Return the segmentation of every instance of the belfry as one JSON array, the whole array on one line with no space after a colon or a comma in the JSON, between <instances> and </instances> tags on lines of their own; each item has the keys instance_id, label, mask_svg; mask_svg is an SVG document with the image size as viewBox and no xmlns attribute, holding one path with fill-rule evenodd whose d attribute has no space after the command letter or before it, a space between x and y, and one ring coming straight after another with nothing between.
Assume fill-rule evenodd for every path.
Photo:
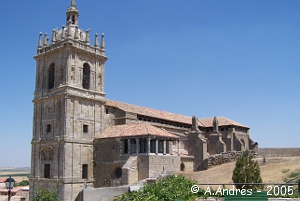
<instances>
[{"instance_id":1,"label":"belfry","mask_svg":"<svg viewBox=\"0 0 300 201\"><path fill-rule=\"evenodd\" d=\"M50 43L47 34L39 34L37 53L34 57L36 61L36 82L33 102L34 104L34 119L32 145L30 188L30 199L32 199L34 193L38 188L43 189L58 190L60 200L75 200L77 195L85 187L93 183L93 140L96 133L101 133L103 129L103 117L105 100L104 85L104 66L107 59L105 55L104 36L102 33L101 44L99 48L98 34L95 34L94 45L90 45L90 30L84 31L78 27L78 20L79 14L78 9L74 0L72 0L70 5L66 13L66 26L62 26L61 30L53 29Z\"/></svg>"}]
</instances>

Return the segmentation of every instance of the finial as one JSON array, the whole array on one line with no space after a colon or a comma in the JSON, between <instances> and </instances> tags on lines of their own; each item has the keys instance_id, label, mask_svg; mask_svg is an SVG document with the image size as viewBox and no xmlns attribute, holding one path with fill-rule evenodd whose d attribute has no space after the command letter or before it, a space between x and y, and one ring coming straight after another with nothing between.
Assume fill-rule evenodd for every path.
<instances>
[{"instance_id":1,"label":"finial","mask_svg":"<svg viewBox=\"0 0 300 201\"><path fill-rule=\"evenodd\" d=\"M71 7L76 7L76 5L75 0L71 0Z\"/></svg>"},{"instance_id":2,"label":"finial","mask_svg":"<svg viewBox=\"0 0 300 201\"><path fill-rule=\"evenodd\" d=\"M65 39L65 27L66 26L62 25L62 29L61 32L62 30L61 34L61 38L62 40Z\"/></svg>"},{"instance_id":3,"label":"finial","mask_svg":"<svg viewBox=\"0 0 300 201\"><path fill-rule=\"evenodd\" d=\"M197 116L194 115L192 118L192 131L199 131L198 126L198 120Z\"/></svg>"},{"instance_id":4,"label":"finial","mask_svg":"<svg viewBox=\"0 0 300 201\"><path fill-rule=\"evenodd\" d=\"M219 123L217 117L215 116L213 120L213 131L218 131L218 125Z\"/></svg>"},{"instance_id":5,"label":"finial","mask_svg":"<svg viewBox=\"0 0 300 201\"><path fill-rule=\"evenodd\" d=\"M98 47L99 46L98 41L98 33L96 33L95 36L94 47Z\"/></svg>"},{"instance_id":6,"label":"finial","mask_svg":"<svg viewBox=\"0 0 300 201\"><path fill-rule=\"evenodd\" d=\"M39 33L38 45L38 49L41 49L42 47L42 32Z\"/></svg>"},{"instance_id":7,"label":"finial","mask_svg":"<svg viewBox=\"0 0 300 201\"><path fill-rule=\"evenodd\" d=\"M86 43L88 43L89 45L90 39L90 30L89 28L86 32Z\"/></svg>"},{"instance_id":8,"label":"finial","mask_svg":"<svg viewBox=\"0 0 300 201\"><path fill-rule=\"evenodd\" d=\"M104 33L102 33L101 42L101 48L100 46L101 50L105 51L105 46L104 37Z\"/></svg>"},{"instance_id":9,"label":"finial","mask_svg":"<svg viewBox=\"0 0 300 201\"><path fill-rule=\"evenodd\" d=\"M81 29L80 31L79 38L82 42L83 40L83 30Z\"/></svg>"},{"instance_id":10,"label":"finial","mask_svg":"<svg viewBox=\"0 0 300 201\"><path fill-rule=\"evenodd\" d=\"M75 31L74 38L76 41L79 37L79 32L77 24L75 27Z\"/></svg>"},{"instance_id":11,"label":"finial","mask_svg":"<svg viewBox=\"0 0 300 201\"><path fill-rule=\"evenodd\" d=\"M71 21L70 19L67 23L67 37L70 38L71 36Z\"/></svg>"},{"instance_id":12,"label":"finial","mask_svg":"<svg viewBox=\"0 0 300 201\"><path fill-rule=\"evenodd\" d=\"M56 40L56 29L53 29L52 32L52 41L51 39L52 44L55 44Z\"/></svg>"},{"instance_id":13,"label":"finial","mask_svg":"<svg viewBox=\"0 0 300 201\"><path fill-rule=\"evenodd\" d=\"M48 45L48 41L49 37L48 39L47 34L46 32L44 35L44 47L47 47Z\"/></svg>"}]
</instances>

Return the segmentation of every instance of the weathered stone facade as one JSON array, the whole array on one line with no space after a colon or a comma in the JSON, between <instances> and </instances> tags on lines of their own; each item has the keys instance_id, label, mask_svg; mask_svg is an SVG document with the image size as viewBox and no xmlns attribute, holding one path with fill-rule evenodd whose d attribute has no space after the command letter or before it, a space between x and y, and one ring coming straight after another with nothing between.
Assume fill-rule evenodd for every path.
<instances>
[{"instance_id":1,"label":"weathered stone facade","mask_svg":"<svg viewBox=\"0 0 300 201\"><path fill-rule=\"evenodd\" d=\"M133 183L146 178L154 177L164 172L194 171L210 155L234 150L239 151L253 148L253 142L250 138L248 127L224 117L206 118L200 119L115 101L105 99L104 84L104 66L107 59L105 55L104 34L99 45L98 34L95 34L94 44L90 46L90 29L85 32L78 27L78 19L79 13L74 0L72 0L66 14L67 25L58 30L53 30L50 44L47 34L40 33L38 43L37 54L33 57L36 61L36 82L33 102L34 106L34 118L32 143L30 189L30 201L38 188L51 190L58 189L60 200L80 200L80 192L87 186L115 186ZM135 128L122 133L125 128ZM142 133L138 128L147 128ZM113 132L108 132L112 129L120 129Z\"/></svg>"},{"instance_id":2,"label":"weathered stone facade","mask_svg":"<svg viewBox=\"0 0 300 201\"><path fill-rule=\"evenodd\" d=\"M93 140L96 133L101 133L103 129L102 119L103 119L105 99L104 98L104 64L107 59L104 48L104 39L102 35L102 46L99 49L96 35L94 47L89 44L89 30L85 33L78 29L78 10L73 0L67 11L67 26L59 30L53 30L51 44L48 44L48 37L45 33L43 41L41 33L39 39L37 53L35 57L36 63L36 83L33 104L34 102L34 123L33 128L30 187L30 199L32 199L33 195L37 188L58 189L59 195L61 200L75 200L78 194L85 186L93 184Z\"/></svg>"}]
</instances>

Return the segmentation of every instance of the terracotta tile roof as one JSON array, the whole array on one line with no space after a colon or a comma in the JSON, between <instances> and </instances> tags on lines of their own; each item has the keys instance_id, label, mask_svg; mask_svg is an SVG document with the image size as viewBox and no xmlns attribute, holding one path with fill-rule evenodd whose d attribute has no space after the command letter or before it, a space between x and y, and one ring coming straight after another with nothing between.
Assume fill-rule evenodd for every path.
<instances>
[{"instance_id":1,"label":"terracotta tile roof","mask_svg":"<svg viewBox=\"0 0 300 201\"><path fill-rule=\"evenodd\" d=\"M100 134L95 137L95 139L105 138L120 137L124 137L143 136L157 136L167 138L179 139L179 137L175 135L171 134L166 131L151 125L152 124L146 123L137 123L133 124L115 125L106 129Z\"/></svg>"},{"instance_id":2,"label":"terracotta tile roof","mask_svg":"<svg viewBox=\"0 0 300 201\"><path fill-rule=\"evenodd\" d=\"M219 126L227 126L232 125L246 128L250 128L246 126L237 122L222 116L218 116L217 119L219 123ZM210 117L212 118L202 118L197 120L200 122L201 126L202 125L205 127L212 127L213 123L213 121L214 117Z\"/></svg>"},{"instance_id":3,"label":"terracotta tile roof","mask_svg":"<svg viewBox=\"0 0 300 201\"><path fill-rule=\"evenodd\" d=\"M182 123L189 124L191 125L192 121L192 117L182 115L154 109L130 104L111 100L107 100L106 105L107 106L111 107L115 107L125 111L128 112L141 115L155 118L160 119ZM217 118L219 122L219 126L223 126L232 125L238 126L246 128L250 128L246 126L230 119L221 116ZM213 117L209 118L199 118L198 121L198 125L204 127L212 127L213 123Z\"/></svg>"},{"instance_id":4,"label":"terracotta tile roof","mask_svg":"<svg viewBox=\"0 0 300 201\"><path fill-rule=\"evenodd\" d=\"M190 124L192 120L191 117L186 116L172 113L154 109L143 107L126 103L119 102L110 100L107 100L106 105L107 106L116 107L121 109L125 111L150 117L172 121Z\"/></svg>"}]
</instances>

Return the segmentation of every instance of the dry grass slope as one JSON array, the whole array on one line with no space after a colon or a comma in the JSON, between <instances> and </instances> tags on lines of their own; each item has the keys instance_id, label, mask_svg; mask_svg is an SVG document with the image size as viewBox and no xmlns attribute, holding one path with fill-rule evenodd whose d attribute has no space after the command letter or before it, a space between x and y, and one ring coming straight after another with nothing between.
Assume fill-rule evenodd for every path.
<instances>
[{"instance_id":1,"label":"dry grass slope","mask_svg":"<svg viewBox=\"0 0 300 201\"><path fill-rule=\"evenodd\" d=\"M266 159L266 163L263 163L263 158L259 158L255 159L259 163L261 171L261 175L264 183L274 183L278 182L280 183L284 181L284 180L291 172L300 170L300 157L271 157ZM191 173L182 173L182 175L195 180L199 182L199 184L204 183L232 183L232 176L233 170L235 166L235 162L228 163L213 167L207 170Z\"/></svg>"}]
</instances>

